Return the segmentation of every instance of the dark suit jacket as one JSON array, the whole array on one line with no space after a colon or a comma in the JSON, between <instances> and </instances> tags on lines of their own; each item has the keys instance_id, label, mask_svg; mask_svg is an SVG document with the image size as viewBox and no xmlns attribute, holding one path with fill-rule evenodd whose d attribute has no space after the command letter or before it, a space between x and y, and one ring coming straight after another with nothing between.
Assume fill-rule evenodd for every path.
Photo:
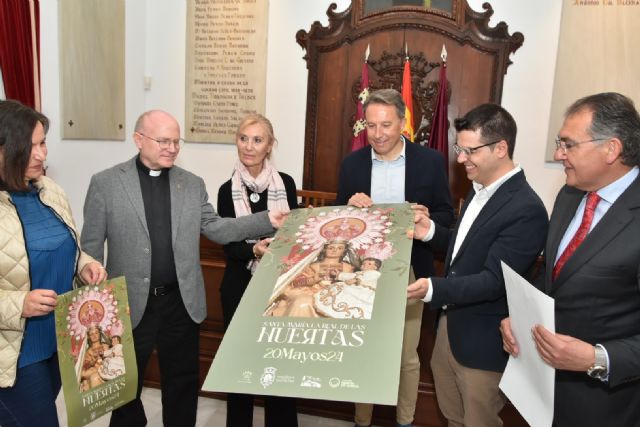
<instances>
[{"instance_id":1,"label":"dark suit jacket","mask_svg":"<svg viewBox=\"0 0 640 427\"><path fill-rule=\"evenodd\" d=\"M470 368L500 372L504 371L508 356L503 350L499 326L501 320L509 315L501 266L501 260L523 276L533 264L543 248L548 225L547 213L543 203L527 182L524 173L520 171L503 183L487 202L472 225L460 247L455 259L451 259L460 221L475 193L472 188L465 201L458 223L453 231L437 225L432 243L435 248L448 247L445 263L445 278L431 278L434 290L430 308L438 309L446 304L448 333L452 353L460 364Z\"/></svg>"},{"instance_id":2,"label":"dark suit jacket","mask_svg":"<svg viewBox=\"0 0 640 427\"><path fill-rule=\"evenodd\" d=\"M545 270L544 290L555 299L556 332L572 336L592 344L601 343L607 350L610 361L610 372L608 384L591 378L583 372L556 371L555 422L558 426L640 426L640 328L640 178L637 178L610 208L563 267L554 283L551 279L551 267ZM553 209L545 252L546 266L553 266L560 242L585 192L566 185L558 195Z\"/></svg>"},{"instance_id":3,"label":"dark suit jacket","mask_svg":"<svg viewBox=\"0 0 640 427\"><path fill-rule=\"evenodd\" d=\"M409 142L405 142L406 147L405 180L405 200L423 205L427 207L433 220L444 227L449 227L453 222L454 218L445 166L444 157L434 150ZM367 146L350 154L342 161L337 198L337 204L342 205L346 204L353 194L361 192L371 196L371 174L372 168L371 147ZM429 244L414 240L411 261L416 277L428 277L434 274L432 249Z\"/></svg>"}]
</instances>

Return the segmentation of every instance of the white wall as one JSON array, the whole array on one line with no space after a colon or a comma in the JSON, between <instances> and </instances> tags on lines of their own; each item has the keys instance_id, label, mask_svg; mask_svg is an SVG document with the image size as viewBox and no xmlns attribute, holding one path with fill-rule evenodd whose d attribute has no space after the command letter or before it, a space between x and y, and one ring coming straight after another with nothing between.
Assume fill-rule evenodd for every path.
<instances>
[{"instance_id":1,"label":"white wall","mask_svg":"<svg viewBox=\"0 0 640 427\"><path fill-rule=\"evenodd\" d=\"M514 54L504 85L503 104L514 116L520 127L515 156L524 168L530 181L549 209L565 177L560 167L544 165L544 149L548 123L560 17L561 3L556 0L520 1L492 0L495 13L491 25L503 20L509 23L510 32L521 31L525 36L524 46ZM183 124L184 116L185 36L186 0L126 1L126 106L127 132L131 133L136 118L143 111L154 108L166 109ZM303 57L305 53L296 43L295 34L299 29L309 30L314 20L328 26L326 11L332 0L271 0L269 10L266 115L272 120L279 143L274 156L279 169L292 175L300 188L302 183L307 71ZM76 141L60 139L58 19L57 1L41 1L41 59L43 112L53 121L49 135L49 175L62 185L68 192L77 221L81 225L83 200L91 175L135 155L135 149L132 141ZM186 144L177 163L204 178L214 206L218 187L229 177L236 155L234 146L221 144ZM350 0L334 0L340 12L348 6ZM144 76L151 76L152 85L149 91L144 90ZM474 9L481 10L482 0L468 0ZM86 102L101 102L98 98Z\"/></svg>"},{"instance_id":2,"label":"white wall","mask_svg":"<svg viewBox=\"0 0 640 427\"><path fill-rule=\"evenodd\" d=\"M49 117L51 124L47 139L49 150L48 161L48 175L55 180L67 191L78 227L82 225L82 209L85 195L91 175L130 157L137 151L131 141L95 141L61 140L58 26L58 1L40 1L41 35L41 72L42 112ZM145 64L146 39L144 30L146 25L146 7L143 1L126 1L125 26L127 43L125 55L126 119L126 129L131 130L139 113L147 108L142 78L144 74ZM99 103L100 99L89 99L85 102Z\"/></svg>"},{"instance_id":3,"label":"white wall","mask_svg":"<svg viewBox=\"0 0 640 427\"><path fill-rule=\"evenodd\" d=\"M565 181L565 175L561 165L553 163L545 163L544 158L547 138L561 14L562 2L557 0L516 1L512 0L490 0L495 12L489 24L494 26L501 21L508 23L511 34L517 30L525 35L524 45L512 55L513 64L509 66L504 83L502 104L513 116L518 126L518 133L514 159L524 168L528 181L541 198L550 213L556 194ZM485 0L469 0L470 6L477 10L482 10L481 5Z\"/></svg>"}]
</instances>

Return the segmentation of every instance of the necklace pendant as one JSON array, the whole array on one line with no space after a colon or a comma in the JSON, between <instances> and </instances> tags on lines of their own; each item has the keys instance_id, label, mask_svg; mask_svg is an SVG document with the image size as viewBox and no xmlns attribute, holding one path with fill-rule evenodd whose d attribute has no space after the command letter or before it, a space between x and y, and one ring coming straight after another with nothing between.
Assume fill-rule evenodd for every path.
<instances>
[{"instance_id":1,"label":"necklace pendant","mask_svg":"<svg viewBox=\"0 0 640 427\"><path fill-rule=\"evenodd\" d=\"M252 192L254 193L251 193L249 198L252 203L257 203L260 199L260 194L258 193Z\"/></svg>"}]
</instances>

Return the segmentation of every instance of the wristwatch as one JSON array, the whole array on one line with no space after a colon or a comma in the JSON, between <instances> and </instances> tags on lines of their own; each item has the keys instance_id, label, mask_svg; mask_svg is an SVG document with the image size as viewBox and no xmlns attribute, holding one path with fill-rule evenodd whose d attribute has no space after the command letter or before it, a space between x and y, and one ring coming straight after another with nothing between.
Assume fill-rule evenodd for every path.
<instances>
[{"instance_id":1,"label":"wristwatch","mask_svg":"<svg viewBox=\"0 0 640 427\"><path fill-rule=\"evenodd\" d=\"M602 345L598 344L594 345L595 356L595 360L594 364L587 371L587 375L593 378L601 380L605 380L608 376L608 371L607 356L606 351Z\"/></svg>"}]
</instances>

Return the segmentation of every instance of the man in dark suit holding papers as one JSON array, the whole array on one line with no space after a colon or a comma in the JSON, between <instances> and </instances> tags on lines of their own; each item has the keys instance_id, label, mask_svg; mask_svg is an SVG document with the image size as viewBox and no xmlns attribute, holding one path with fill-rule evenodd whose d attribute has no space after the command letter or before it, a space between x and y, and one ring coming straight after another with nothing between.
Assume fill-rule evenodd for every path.
<instances>
[{"instance_id":1,"label":"man in dark suit holding papers","mask_svg":"<svg viewBox=\"0 0 640 427\"><path fill-rule=\"evenodd\" d=\"M541 359L556 369L554 419L554 426L637 426L640 420L640 180L637 173L640 160L640 117L631 99L617 93L602 93L579 99L567 111L565 120L556 140L555 160L564 162L567 183L559 192L552 212L545 250L546 272L536 286L555 299L556 333L552 333L540 325L534 326L533 337ZM501 323L504 349L515 357L519 349L508 318ZM516 337L521 341L530 337Z\"/></svg>"}]
</instances>

